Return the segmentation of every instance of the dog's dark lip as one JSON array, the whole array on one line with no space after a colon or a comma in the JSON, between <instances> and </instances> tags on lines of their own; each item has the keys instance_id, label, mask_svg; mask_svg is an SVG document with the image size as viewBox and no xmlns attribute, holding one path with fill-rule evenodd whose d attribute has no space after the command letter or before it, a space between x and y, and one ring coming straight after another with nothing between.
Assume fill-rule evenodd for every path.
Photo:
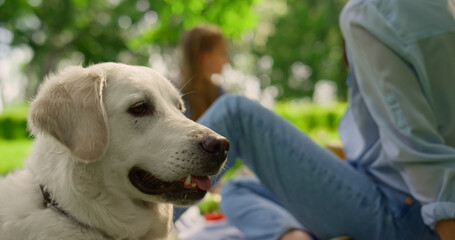
<instances>
[{"instance_id":1,"label":"dog's dark lip","mask_svg":"<svg viewBox=\"0 0 455 240\"><path fill-rule=\"evenodd\" d=\"M189 189L184 187L184 183L180 180L168 182L161 180L154 176L149 172L145 170L138 167L133 167L129 172L128 177L132 185L140 191L145 194L152 195L163 195L165 199L172 200L186 199L187 200L194 200L194 201L202 199L205 195L207 191L196 188Z\"/></svg>"}]
</instances>

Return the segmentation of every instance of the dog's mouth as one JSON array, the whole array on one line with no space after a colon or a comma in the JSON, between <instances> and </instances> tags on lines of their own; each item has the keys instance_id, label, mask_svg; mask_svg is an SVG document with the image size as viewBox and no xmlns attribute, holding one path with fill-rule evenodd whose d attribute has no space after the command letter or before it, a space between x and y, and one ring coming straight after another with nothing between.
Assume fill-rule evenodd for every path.
<instances>
[{"instance_id":1,"label":"dog's mouth","mask_svg":"<svg viewBox=\"0 0 455 240\"><path fill-rule=\"evenodd\" d=\"M199 200L203 198L211 186L211 182L208 176L194 176L188 175L188 176L177 181L172 182L168 182L161 180L154 176L149 172L143 169L137 167L133 167L130 171L128 175L130 181L137 189L143 193L151 195L164 195L165 198L171 200L185 199L186 200Z\"/></svg>"}]
</instances>

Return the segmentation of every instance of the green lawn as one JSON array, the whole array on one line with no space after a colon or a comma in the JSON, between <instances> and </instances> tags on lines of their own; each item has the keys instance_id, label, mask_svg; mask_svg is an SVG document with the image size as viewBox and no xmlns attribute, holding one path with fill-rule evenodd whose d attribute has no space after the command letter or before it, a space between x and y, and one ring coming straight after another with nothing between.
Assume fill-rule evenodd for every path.
<instances>
[{"instance_id":1,"label":"green lawn","mask_svg":"<svg viewBox=\"0 0 455 240\"><path fill-rule=\"evenodd\" d=\"M346 108L346 103L340 103L324 106L308 103L289 101L291 102L281 102L276 105L274 110L277 114L282 116L291 122L299 129L307 134L317 143L323 146L339 141L338 135L336 130L338 122ZM25 123L27 114L29 107L25 104L14 106L5 109L0 115L0 175L3 175L12 170L23 165L24 160L30 152L32 144L32 140L27 138L28 134Z\"/></svg>"},{"instance_id":2,"label":"green lawn","mask_svg":"<svg viewBox=\"0 0 455 240\"><path fill-rule=\"evenodd\" d=\"M3 175L10 171L22 166L25 159L29 153L31 149L32 145L32 140L28 139L22 139L8 140L0 139L0 175Z\"/></svg>"}]
</instances>

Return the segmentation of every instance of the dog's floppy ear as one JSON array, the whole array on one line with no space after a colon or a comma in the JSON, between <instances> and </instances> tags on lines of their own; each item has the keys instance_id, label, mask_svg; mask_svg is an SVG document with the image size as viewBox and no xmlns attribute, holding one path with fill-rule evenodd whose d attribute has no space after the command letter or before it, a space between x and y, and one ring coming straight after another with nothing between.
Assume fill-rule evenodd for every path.
<instances>
[{"instance_id":1,"label":"dog's floppy ear","mask_svg":"<svg viewBox=\"0 0 455 240\"><path fill-rule=\"evenodd\" d=\"M80 67L69 67L58 74L50 77L44 82L39 91L36 98L32 103L28 119L29 128L34 135L41 132L49 134L55 138L64 145L69 148L72 154L84 161L93 161L101 157L104 153L108 144L108 126L106 114L102 100L102 95L104 86L106 79L104 72L91 70Z\"/></svg>"}]
</instances>

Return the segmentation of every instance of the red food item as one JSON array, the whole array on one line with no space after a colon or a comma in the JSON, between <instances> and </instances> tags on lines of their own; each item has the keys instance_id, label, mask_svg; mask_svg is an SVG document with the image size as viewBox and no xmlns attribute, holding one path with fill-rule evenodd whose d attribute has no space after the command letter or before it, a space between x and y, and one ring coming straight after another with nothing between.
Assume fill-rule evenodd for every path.
<instances>
[{"instance_id":1,"label":"red food item","mask_svg":"<svg viewBox=\"0 0 455 240\"><path fill-rule=\"evenodd\" d=\"M213 221L225 219L225 217L223 213L219 212L211 212L213 213L208 213L204 214L205 219L207 220L205 221Z\"/></svg>"}]
</instances>

